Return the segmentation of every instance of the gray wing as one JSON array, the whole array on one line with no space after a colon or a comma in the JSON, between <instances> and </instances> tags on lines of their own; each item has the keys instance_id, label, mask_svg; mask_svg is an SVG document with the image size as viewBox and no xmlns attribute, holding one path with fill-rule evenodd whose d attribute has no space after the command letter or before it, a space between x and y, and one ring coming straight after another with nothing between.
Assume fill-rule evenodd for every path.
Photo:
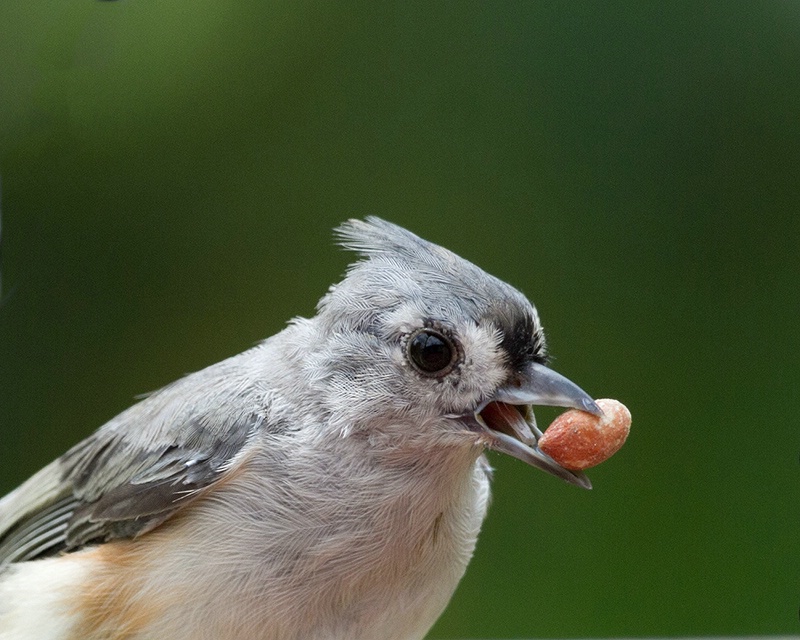
<instances>
[{"instance_id":1,"label":"gray wing","mask_svg":"<svg viewBox=\"0 0 800 640\"><path fill-rule=\"evenodd\" d=\"M224 375L227 362L217 373L213 367L188 377L162 390L119 415L0 501L0 566L78 549L88 544L119 538L133 538L153 529L197 497L202 490L223 478L252 437L266 421L266 400Z\"/></svg>"}]
</instances>

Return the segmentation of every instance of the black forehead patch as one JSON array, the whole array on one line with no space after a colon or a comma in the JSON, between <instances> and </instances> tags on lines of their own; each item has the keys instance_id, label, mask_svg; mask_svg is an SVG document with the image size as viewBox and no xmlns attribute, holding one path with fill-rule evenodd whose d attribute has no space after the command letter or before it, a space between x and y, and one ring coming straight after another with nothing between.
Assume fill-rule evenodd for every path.
<instances>
[{"instance_id":1,"label":"black forehead patch","mask_svg":"<svg viewBox=\"0 0 800 640\"><path fill-rule=\"evenodd\" d=\"M547 356L543 332L529 312L515 309L515 313L503 314L499 327L503 333L503 339L501 345L507 356L510 366L515 370L519 371L532 361L543 364L547 363Z\"/></svg>"}]
</instances>

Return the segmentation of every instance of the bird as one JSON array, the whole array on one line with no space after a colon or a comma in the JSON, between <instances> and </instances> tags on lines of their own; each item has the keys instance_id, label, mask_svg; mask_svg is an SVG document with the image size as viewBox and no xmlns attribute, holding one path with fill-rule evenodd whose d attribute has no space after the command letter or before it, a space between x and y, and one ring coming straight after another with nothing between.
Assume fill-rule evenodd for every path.
<instances>
[{"instance_id":1,"label":"bird","mask_svg":"<svg viewBox=\"0 0 800 640\"><path fill-rule=\"evenodd\" d=\"M386 220L369 217L345 221L335 230L339 245L358 254L339 283L329 287L310 318L295 317L278 333L239 354L177 380L128 408L0 500L0 640L411 640L423 638L446 607L473 554L490 497L489 449L506 454L581 488L592 487L584 472L565 469L536 447L540 432L532 408L537 405L570 407L599 415L601 410L584 390L549 367L546 339L537 310L521 292L454 253Z\"/></svg>"}]
</instances>

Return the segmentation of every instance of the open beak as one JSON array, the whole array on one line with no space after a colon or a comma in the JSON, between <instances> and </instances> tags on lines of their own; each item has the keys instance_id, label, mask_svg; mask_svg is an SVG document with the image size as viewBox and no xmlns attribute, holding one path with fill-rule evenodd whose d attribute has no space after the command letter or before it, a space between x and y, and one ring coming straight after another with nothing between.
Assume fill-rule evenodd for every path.
<instances>
[{"instance_id":1,"label":"open beak","mask_svg":"<svg viewBox=\"0 0 800 640\"><path fill-rule=\"evenodd\" d=\"M494 396L481 404L475 412L461 417L472 430L480 433L489 448L507 454L580 487L590 489L592 483L584 473L565 469L538 448L538 439L543 433L537 428L532 405L553 406L579 409L599 416L603 413L589 395L565 377L539 363L530 363L518 379L499 389Z\"/></svg>"}]
</instances>

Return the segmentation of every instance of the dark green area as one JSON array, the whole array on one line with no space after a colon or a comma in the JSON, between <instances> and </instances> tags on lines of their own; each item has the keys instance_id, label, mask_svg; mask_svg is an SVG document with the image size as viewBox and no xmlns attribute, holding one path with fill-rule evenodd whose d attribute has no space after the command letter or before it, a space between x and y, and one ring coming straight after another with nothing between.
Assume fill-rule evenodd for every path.
<instances>
[{"instance_id":1,"label":"dark green area","mask_svg":"<svg viewBox=\"0 0 800 640\"><path fill-rule=\"evenodd\" d=\"M346 217L379 214L450 248L525 291L541 309L557 369L597 396L617 397L630 406L635 420L629 443L613 460L591 472L595 491L583 492L508 459L496 459L495 498L474 561L432 638L797 634L798 630L798 482L800 357L800 7L794 2L453 2L343 3L248 0L7 1L0 4L0 173L2 177L5 300L0 308L0 493L7 491L144 393L276 333L292 315L309 315L326 287L341 275L348 257L331 247L330 228Z\"/></svg>"}]
</instances>

